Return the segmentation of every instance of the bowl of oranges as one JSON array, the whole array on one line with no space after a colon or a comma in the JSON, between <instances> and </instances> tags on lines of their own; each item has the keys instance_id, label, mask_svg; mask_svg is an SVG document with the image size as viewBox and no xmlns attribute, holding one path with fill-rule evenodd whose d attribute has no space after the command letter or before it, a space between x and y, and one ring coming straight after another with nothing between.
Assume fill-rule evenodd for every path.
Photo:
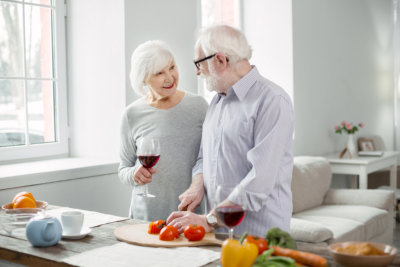
<instances>
[{"instance_id":1,"label":"bowl of oranges","mask_svg":"<svg viewBox=\"0 0 400 267\"><path fill-rule=\"evenodd\" d=\"M2 209L5 210L20 209L24 209L28 208L29 209L33 208L46 209L48 205L48 203L44 201L40 201L35 199L32 193L28 192L21 192L17 194L16 194L13 199L11 203L9 203L2 205Z\"/></svg>"},{"instance_id":2,"label":"bowl of oranges","mask_svg":"<svg viewBox=\"0 0 400 267\"><path fill-rule=\"evenodd\" d=\"M45 210L49 204L44 201L37 201L30 192L21 192L16 194L11 203L5 204L2 206L2 210L0 212L0 228L5 231L9 234L17 236L25 236L25 228L30 219L38 215L43 216L45 215Z\"/></svg>"}]
</instances>

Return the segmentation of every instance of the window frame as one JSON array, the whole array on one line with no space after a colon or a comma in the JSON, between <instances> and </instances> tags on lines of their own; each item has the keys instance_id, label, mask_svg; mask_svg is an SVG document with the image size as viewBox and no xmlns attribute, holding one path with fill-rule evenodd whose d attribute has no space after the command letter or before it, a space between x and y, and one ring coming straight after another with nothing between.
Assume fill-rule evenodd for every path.
<instances>
[{"instance_id":1,"label":"window frame","mask_svg":"<svg viewBox=\"0 0 400 267\"><path fill-rule=\"evenodd\" d=\"M52 0L55 4L53 15L53 30L52 37L54 73L53 82L56 83L56 87L54 100L55 142L48 143L5 147L0 147L0 164L8 163L11 161L33 160L53 156L66 156L69 152L68 137L67 96L67 78L66 55L66 27L65 23L66 11L66 5L65 0ZM43 6L41 5L28 3L30 5ZM5 1L9 2L20 3L15 1ZM26 3L21 3L20 4L25 5ZM23 17L23 22L26 20Z\"/></svg>"}]
</instances>

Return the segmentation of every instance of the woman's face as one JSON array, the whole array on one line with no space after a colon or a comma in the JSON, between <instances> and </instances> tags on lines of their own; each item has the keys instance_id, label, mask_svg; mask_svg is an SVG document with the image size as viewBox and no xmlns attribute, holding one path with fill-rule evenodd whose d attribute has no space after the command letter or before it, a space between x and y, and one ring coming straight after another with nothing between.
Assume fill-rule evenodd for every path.
<instances>
[{"instance_id":1,"label":"woman's face","mask_svg":"<svg viewBox=\"0 0 400 267\"><path fill-rule=\"evenodd\" d=\"M171 61L167 66L158 72L150 76L146 84L149 88L151 94L157 96L155 97L161 98L168 97L174 95L176 92L179 79L179 74L176 66L174 61Z\"/></svg>"}]
</instances>

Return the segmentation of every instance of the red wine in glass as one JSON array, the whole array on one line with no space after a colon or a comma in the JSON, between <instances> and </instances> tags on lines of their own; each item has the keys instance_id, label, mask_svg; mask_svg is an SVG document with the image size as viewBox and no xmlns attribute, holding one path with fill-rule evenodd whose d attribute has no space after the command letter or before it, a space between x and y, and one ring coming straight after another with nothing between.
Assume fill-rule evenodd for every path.
<instances>
[{"instance_id":1,"label":"red wine in glass","mask_svg":"<svg viewBox=\"0 0 400 267\"><path fill-rule=\"evenodd\" d=\"M139 144L137 154L139 161L144 168L148 169L153 167L156 165L160 158L160 145L158 139L151 137L144 137ZM149 193L147 188L147 184L145 184L142 188L134 187L137 188L136 196L137 195L144 197L155 197L155 195Z\"/></svg>"},{"instance_id":2,"label":"red wine in glass","mask_svg":"<svg viewBox=\"0 0 400 267\"><path fill-rule=\"evenodd\" d=\"M245 212L241 206L235 206L225 206L216 208L216 210L218 217L227 227L232 228L240 224L240 223L243 219L245 214Z\"/></svg>"},{"instance_id":3,"label":"red wine in glass","mask_svg":"<svg viewBox=\"0 0 400 267\"><path fill-rule=\"evenodd\" d=\"M160 157L160 155L139 155L139 160L142 165L143 166L148 169L149 168L151 168L156 165Z\"/></svg>"},{"instance_id":4,"label":"red wine in glass","mask_svg":"<svg viewBox=\"0 0 400 267\"><path fill-rule=\"evenodd\" d=\"M225 226L229 228L229 238L233 239L234 228L241 223L245 215L245 210L247 206L247 201L245 197L245 192L241 185L239 184L235 186L228 186L218 185L215 195L214 203L215 211L217 214L218 220L222 222ZM228 196L234 192L237 203L233 203L228 200Z\"/></svg>"}]
</instances>

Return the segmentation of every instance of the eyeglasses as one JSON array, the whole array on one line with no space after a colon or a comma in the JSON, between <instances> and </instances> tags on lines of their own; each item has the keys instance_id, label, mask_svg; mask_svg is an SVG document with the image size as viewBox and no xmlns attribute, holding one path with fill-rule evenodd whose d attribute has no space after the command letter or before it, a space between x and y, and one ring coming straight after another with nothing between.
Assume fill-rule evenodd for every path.
<instances>
[{"instance_id":1,"label":"eyeglasses","mask_svg":"<svg viewBox=\"0 0 400 267\"><path fill-rule=\"evenodd\" d=\"M197 70L200 70L200 63L209 59L210 59L216 55L217 54L213 54L213 55L208 56L202 59L200 59L196 61L194 61L195 67L196 65Z\"/></svg>"}]
</instances>

